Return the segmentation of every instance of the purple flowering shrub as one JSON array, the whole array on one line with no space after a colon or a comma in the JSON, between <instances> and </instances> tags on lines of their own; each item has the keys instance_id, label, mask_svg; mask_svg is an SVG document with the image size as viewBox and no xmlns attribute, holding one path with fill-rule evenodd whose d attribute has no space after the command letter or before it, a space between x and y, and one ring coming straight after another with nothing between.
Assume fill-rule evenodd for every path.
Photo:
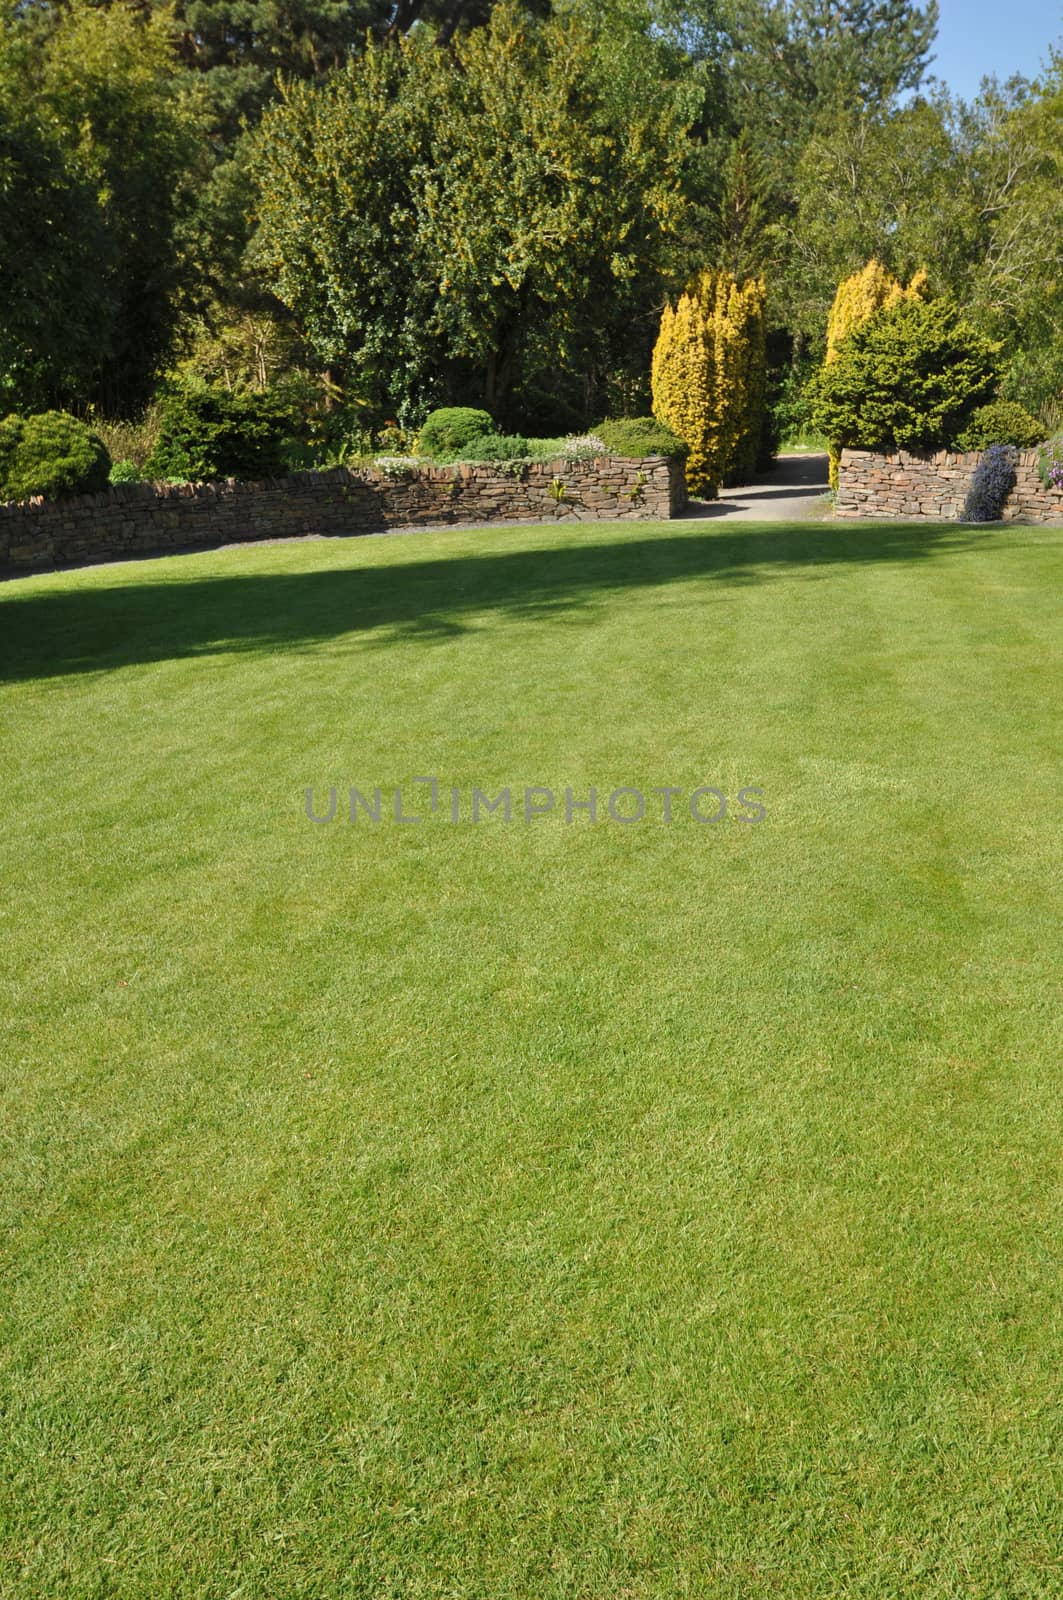
<instances>
[{"instance_id":1,"label":"purple flowering shrub","mask_svg":"<svg viewBox=\"0 0 1063 1600\"><path fill-rule=\"evenodd\" d=\"M965 505L962 521L979 523L1000 521L1004 505L1015 482L1016 474L1016 453L1013 447L995 444L989 447L984 453L972 476Z\"/></svg>"},{"instance_id":2,"label":"purple flowering shrub","mask_svg":"<svg viewBox=\"0 0 1063 1600\"><path fill-rule=\"evenodd\" d=\"M1063 489L1063 434L1057 436L1042 448L1039 458L1039 470L1042 481L1046 488Z\"/></svg>"}]
</instances>

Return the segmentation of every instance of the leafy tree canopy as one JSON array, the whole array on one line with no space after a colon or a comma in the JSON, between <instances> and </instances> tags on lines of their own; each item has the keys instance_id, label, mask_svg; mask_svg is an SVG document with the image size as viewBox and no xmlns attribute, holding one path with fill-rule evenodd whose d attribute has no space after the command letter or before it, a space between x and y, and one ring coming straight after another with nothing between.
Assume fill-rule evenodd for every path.
<instances>
[{"instance_id":1,"label":"leafy tree canopy","mask_svg":"<svg viewBox=\"0 0 1063 1600\"><path fill-rule=\"evenodd\" d=\"M607 87L599 36L580 13L536 23L508 4L496 7L488 24L453 43L453 61L421 30L394 47L376 47L319 87L293 84L264 118L255 154L260 221L255 254L279 298L292 309L321 359L367 369L409 407L461 393L503 418L514 391L549 369L579 374L593 387L595 368L630 340L631 322L667 266L669 242L682 216L683 113L670 84L649 78L635 101L622 109Z\"/></svg>"},{"instance_id":2,"label":"leafy tree canopy","mask_svg":"<svg viewBox=\"0 0 1063 1600\"><path fill-rule=\"evenodd\" d=\"M77 0L59 13L8 13L0 24L0 189L6 214L0 253L0 384L24 406L91 401L116 410L146 395L169 352L189 277L179 244L183 218L188 214L197 167L195 102L184 90L167 24L122 6L99 7Z\"/></svg>"}]
</instances>

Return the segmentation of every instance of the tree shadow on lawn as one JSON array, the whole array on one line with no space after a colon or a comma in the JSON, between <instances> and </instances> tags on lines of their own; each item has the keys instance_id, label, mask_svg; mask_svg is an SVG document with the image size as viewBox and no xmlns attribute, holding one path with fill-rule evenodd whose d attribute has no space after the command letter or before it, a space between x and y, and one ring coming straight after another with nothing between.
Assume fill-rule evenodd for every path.
<instances>
[{"instance_id":1,"label":"tree shadow on lawn","mask_svg":"<svg viewBox=\"0 0 1063 1600\"><path fill-rule=\"evenodd\" d=\"M396 638L449 639L468 630L463 618L494 611L512 619L537 619L585 610L600 598L623 591L707 579L723 584L756 583L787 576L822 577L816 568L929 560L964 550L991 537L947 524L882 524L860 528L823 525L697 530L596 544L409 560L381 566L158 579L120 585L21 592L18 583L0 587L0 680L12 681L217 653L309 647L343 634L389 629L381 643Z\"/></svg>"}]
</instances>

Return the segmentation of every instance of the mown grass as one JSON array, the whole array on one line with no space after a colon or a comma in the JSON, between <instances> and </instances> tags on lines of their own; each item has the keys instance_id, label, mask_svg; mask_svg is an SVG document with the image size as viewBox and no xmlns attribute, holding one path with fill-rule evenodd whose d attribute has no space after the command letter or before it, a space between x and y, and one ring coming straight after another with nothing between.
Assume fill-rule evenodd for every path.
<instances>
[{"instance_id":1,"label":"mown grass","mask_svg":"<svg viewBox=\"0 0 1063 1600\"><path fill-rule=\"evenodd\" d=\"M825 436L808 427L786 435L780 445L780 452L785 453L821 453L829 449L829 442Z\"/></svg>"},{"instance_id":2,"label":"mown grass","mask_svg":"<svg viewBox=\"0 0 1063 1600\"><path fill-rule=\"evenodd\" d=\"M1008 1600L1060 1593L1061 1134L1059 979L1060 538L1050 529L716 525L539 528L263 546L19 580L1 587L4 1284L0 1438L0 1592L15 1597L356 1597L360 1600L657 1600L929 1596ZM641 822L487 821L312 825L304 788L399 786L425 774L470 787L761 787L764 823Z\"/></svg>"}]
</instances>

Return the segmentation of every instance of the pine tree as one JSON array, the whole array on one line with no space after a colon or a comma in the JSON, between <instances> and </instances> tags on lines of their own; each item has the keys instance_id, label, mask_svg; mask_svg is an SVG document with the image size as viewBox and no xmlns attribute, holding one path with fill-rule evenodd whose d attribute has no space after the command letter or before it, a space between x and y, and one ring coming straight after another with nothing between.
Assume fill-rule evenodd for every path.
<instances>
[{"instance_id":1,"label":"pine tree","mask_svg":"<svg viewBox=\"0 0 1063 1600\"><path fill-rule=\"evenodd\" d=\"M729 32L733 68L731 90L741 123L757 130L761 142L783 169L817 126L843 112L893 102L899 94L918 87L928 67L939 15L936 0L919 7L910 0L787 0L731 0Z\"/></svg>"}]
</instances>

